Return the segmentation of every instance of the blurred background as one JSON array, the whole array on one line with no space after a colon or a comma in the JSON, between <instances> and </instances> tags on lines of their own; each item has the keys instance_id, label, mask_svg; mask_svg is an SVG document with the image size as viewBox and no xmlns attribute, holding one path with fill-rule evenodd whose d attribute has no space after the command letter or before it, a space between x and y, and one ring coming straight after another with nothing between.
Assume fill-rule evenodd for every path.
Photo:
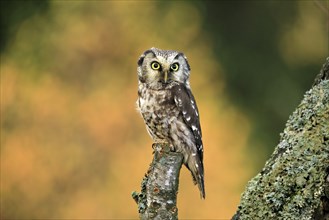
<instances>
[{"instance_id":1,"label":"blurred background","mask_svg":"<svg viewBox=\"0 0 329 220\"><path fill-rule=\"evenodd\" d=\"M92 1L1 1L1 219L138 219L137 207L131 196L132 190L140 191L140 183L152 159L151 139L147 133L142 119L135 109L135 101L137 97L137 59L147 48L154 47L183 51L188 58L191 68L191 85L199 107L205 150L205 175L207 198L202 201L189 173L185 167L181 171L178 205L180 219L227 219L232 217L239 203L240 195L248 181L259 172L278 142L286 121L312 84L328 54L328 1Z\"/></svg>"}]
</instances>

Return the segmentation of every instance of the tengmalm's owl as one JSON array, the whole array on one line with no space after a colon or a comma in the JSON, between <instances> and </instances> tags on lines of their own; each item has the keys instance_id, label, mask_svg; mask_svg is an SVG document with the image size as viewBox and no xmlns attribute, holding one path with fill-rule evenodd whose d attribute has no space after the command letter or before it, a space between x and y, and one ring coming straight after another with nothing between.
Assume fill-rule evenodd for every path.
<instances>
[{"instance_id":1,"label":"tengmalm's owl","mask_svg":"<svg viewBox=\"0 0 329 220\"><path fill-rule=\"evenodd\" d=\"M184 54L176 51L151 48L143 53L138 61L138 66L137 70L139 79L137 107L143 118L148 132L153 139L155 143L169 143L172 149L177 152L181 152L184 157L184 163L191 172L194 180L194 183L198 185L202 199L205 198L204 177L202 136L201 132L198 109L189 84L190 68L188 61Z\"/></svg>"}]
</instances>

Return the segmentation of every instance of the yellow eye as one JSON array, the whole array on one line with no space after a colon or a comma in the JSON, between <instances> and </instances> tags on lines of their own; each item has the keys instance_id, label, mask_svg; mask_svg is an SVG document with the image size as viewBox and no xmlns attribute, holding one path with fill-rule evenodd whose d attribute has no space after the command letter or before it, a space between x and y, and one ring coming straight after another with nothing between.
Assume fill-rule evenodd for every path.
<instances>
[{"instance_id":1,"label":"yellow eye","mask_svg":"<svg viewBox=\"0 0 329 220\"><path fill-rule=\"evenodd\" d=\"M151 68L155 70L161 69L160 68L160 64L157 62L155 61L151 63Z\"/></svg>"},{"instance_id":2,"label":"yellow eye","mask_svg":"<svg viewBox=\"0 0 329 220\"><path fill-rule=\"evenodd\" d=\"M177 63L175 63L171 65L170 68L170 69L174 71L178 71L179 67L179 64Z\"/></svg>"}]
</instances>

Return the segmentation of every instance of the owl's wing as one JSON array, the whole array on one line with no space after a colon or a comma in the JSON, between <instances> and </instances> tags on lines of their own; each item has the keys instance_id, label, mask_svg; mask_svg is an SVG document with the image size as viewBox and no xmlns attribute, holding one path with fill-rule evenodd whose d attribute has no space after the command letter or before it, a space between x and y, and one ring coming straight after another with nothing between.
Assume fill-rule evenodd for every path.
<instances>
[{"instance_id":1,"label":"owl's wing","mask_svg":"<svg viewBox=\"0 0 329 220\"><path fill-rule=\"evenodd\" d=\"M185 123L193 133L198 154L200 156L201 162L203 159L203 155L202 134L200 124L198 108L197 107L196 102L192 93L190 89L188 88L183 84L180 84L173 87L173 91L174 99L175 103L183 117Z\"/></svg>"}]
</instances>

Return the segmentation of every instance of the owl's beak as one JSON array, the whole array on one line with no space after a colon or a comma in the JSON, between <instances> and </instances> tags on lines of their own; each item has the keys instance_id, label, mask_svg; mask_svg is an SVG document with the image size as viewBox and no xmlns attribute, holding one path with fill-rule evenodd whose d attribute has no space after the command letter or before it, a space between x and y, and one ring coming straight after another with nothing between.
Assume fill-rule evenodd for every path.
<instances>
[{"instance_id":1,"label":"owl's beak","mask_svg":"<svg viewBox=\"0 0 329 220\"><path fill-rule=\"evenodd\" d=\"M166 70L164 73L164 82L167 83L168 79L168 72Z\"/></svg>"},{"instance_id":2,"label":"owl's beak","mask_svg":"<svg viewBox=\"0 0 329 220\"><path fill-rule=\"evenodd\" d=\"M165 84L169 83L169 82L171 79L171 75L170 71L164 70L163 72L162 70L160 77L160 81Z\"/></svg>"}]
</instances>

